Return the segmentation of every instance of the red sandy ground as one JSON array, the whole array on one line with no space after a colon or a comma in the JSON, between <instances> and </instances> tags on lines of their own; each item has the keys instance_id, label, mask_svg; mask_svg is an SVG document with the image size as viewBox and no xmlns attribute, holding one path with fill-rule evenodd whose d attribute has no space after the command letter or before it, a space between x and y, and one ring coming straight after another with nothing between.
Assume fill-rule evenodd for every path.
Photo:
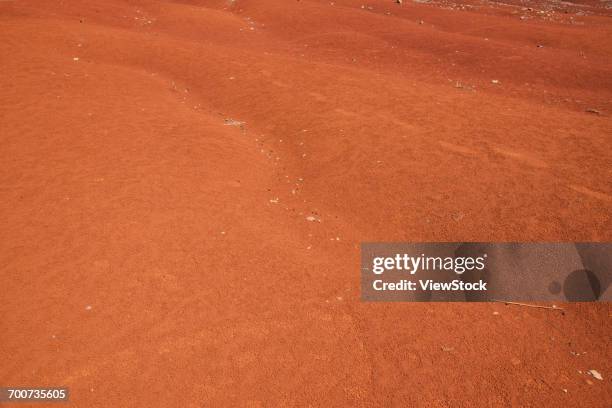
<instances>
[{"instance_id":1,"label":"red sandy ground","mask_svg":"<svg viewBox=\"0 0 612 408\"><path fill-rule=\"evenodd\" d=\"M246 0L228 1L80 0L0 0L0 278L0 385L64 385L71 388L71 407L316 406L533 407L612 406L611 311L610 304L565 304L566 313L498 304L364 304L359 301L359 241L612 240L612 13L610 2L443 2L395 4L393 0ZM591 368L601 372L602 382L586 374ZM227 119L247 122L242 127L225 124ZM313 214L322 222L306 221Z\"/></svg>"}]
</instances>

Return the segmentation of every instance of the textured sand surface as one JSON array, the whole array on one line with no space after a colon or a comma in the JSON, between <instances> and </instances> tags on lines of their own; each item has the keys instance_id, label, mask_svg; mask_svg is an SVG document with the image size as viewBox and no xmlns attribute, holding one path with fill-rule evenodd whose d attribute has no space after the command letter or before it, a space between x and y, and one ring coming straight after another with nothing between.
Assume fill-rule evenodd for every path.
<instances>
[{"instance_id":1,"label":"textured sand surface","mask_svg":"<svg viewBox=\"0 0 612 408\"><path fill-rule=\"evenodd\" d=\"M0 385L64 385L71 388L71 407L319 406L516 407L612 406L612 310L608 304L564 304L565 313L498 304L366 304L359 302L359 243L363 241L612 241L612 3L435 1L426 4L385 0L238 0L234 1L74 0L0 0ZM585 373L592 368L603 374L602 382Z\"/></svg>"}]
</instances>

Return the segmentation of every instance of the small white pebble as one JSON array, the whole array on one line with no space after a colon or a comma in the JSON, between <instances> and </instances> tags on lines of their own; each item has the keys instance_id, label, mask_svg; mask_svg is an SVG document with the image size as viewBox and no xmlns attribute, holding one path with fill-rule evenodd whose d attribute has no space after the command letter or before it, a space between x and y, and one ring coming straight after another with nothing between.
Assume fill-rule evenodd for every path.
<instances>
[{"instance_id":1,"label":"small white pebble","mask_svg":"<svg viewBox=\"0 0 612 408\"><path fill-rule=\"evenodd\" d=\"M603 378L601 374L597 370L591 369L592 370L588 370L587 373L594 377L596 379L600 381L603 381Z\"/></svg>"}]
</instances>

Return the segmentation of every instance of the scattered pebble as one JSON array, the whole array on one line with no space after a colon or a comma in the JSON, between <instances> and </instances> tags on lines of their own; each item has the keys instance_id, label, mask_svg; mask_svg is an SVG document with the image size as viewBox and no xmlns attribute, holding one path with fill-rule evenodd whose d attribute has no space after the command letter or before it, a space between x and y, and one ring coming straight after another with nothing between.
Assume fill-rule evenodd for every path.
<instances>
[{"instance_id":1,"label":"scattered pebble","mask_svg":"<svg viewBox=\"0 0 612 408\"><path fill-rule=\"evenodd\" d=\"M321 222L321 219L317 216L311 215L306 217L306 220L312 222Z\"/></svg>"},{"instance_id":2,"label":"scattered pebble","mask_svg":"<svg viewBox=\"0 0 612 408\"><path fill-rule=\"evenodd\" d=\"M603 377L602 376L597 370L591 369L592 370L588 370L587 373L594 377L596 379L600 381L603 381Z\"/></svg>"},{"instance_id":3,"label":"scattered pebble","mask_svg":"<svg viewBox=\"0 0 612 408\"><path fill-rule=\"evenodd\" d=\"M245 122L236 120L230 118L224 120L224 124L228 126L235 126L240 127L242 128L245 124Z\"/></svg>"},{"instance_id":4,"label":"scattered pebble","mask_svg":"<svg viewBox=\"0 0 612 408\"><path fill-rule=\"evenodd\" d=\"M499 80L494 79L490 81L492 82L491 83L495 84L499 84Z\"/></svg>"},{"instance_id":5,"label":"scattered pebble","mask_svg":"<svg viewBox=\"0 0 612 408\"><path fill-rule=\"evenodd\" d=\"M86 305L85 308L85 310L89 311L92 310L93 307L90 305Z\"/></svg>"},{"instance_id":6,"label":"scattered pebble","mask_svg":"<svg viewBox=\"0 0 612 408\"><path fill-rule=\"evenodd\" d=\"M458 222L459 221L464 218L465 214L464 214L460 212L452 215L453 220Z\"/></svg>"}]
</instances>

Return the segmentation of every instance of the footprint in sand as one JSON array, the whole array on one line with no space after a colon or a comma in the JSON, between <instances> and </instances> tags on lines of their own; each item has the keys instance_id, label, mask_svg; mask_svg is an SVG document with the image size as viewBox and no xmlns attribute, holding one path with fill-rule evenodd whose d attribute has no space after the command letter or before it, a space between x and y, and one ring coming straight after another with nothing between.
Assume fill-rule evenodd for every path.
<instances>
[{"instance_id":1,"label":"footprint in sand","mask_svg":"<svg viewBox=\"0 0 612 408\"><path fill-rule=\"evenodd\" d=\"M308 95L320 102L324 102L327 101L327 97L319 93L315 92L308 92Z\"/></svg>"},{"instance_id":2,"label":"footprint in sand","mask_svg":"<svg viewBox=\"0 0 612 408\"><path fill-rule=\"evenodd\" d=\"M341 114L345 116L352 117L357 117L359 116L356 112L350 111L340 108L335 108L334 111Z\"/></svg>"},{"instance_id":3,"label":"footprint in sand","mask_svg":"<svg viewBox=\"0 0 612 408\"><path fill-rule=\"evenodd\" d=\"M522 163L528 166L536 168L545 168L549 167L547 163L542 160L530 156L523 153L513 151L496 147L494 147L493 150L495 152L506 157Z\"/></svg>"},{"instance_id":4,"label":"footprint in sand","mask_svg":"<svg viewBox=\"0 0 612 408\"><path fill-rule=\"evenodd\" d=\"M479 155L479 152L473 149L451 143L446 142L442 141L438 141L438 144L444 149L452 152L466 155L471 156L475 156Z\"/></svg>"},{"instance_id":5,"label":"footprint in sand","mask_svg":"<svg viewBox=\"0 0 612 408\"><path fill-rule=\"evenodd\" d=\"M608 194L592 190L586 187L577 185L569 185L569 188L577 192L588 196L596 199L608 202L612 202L612 196Z\"/></svg>"}]
</instances>

